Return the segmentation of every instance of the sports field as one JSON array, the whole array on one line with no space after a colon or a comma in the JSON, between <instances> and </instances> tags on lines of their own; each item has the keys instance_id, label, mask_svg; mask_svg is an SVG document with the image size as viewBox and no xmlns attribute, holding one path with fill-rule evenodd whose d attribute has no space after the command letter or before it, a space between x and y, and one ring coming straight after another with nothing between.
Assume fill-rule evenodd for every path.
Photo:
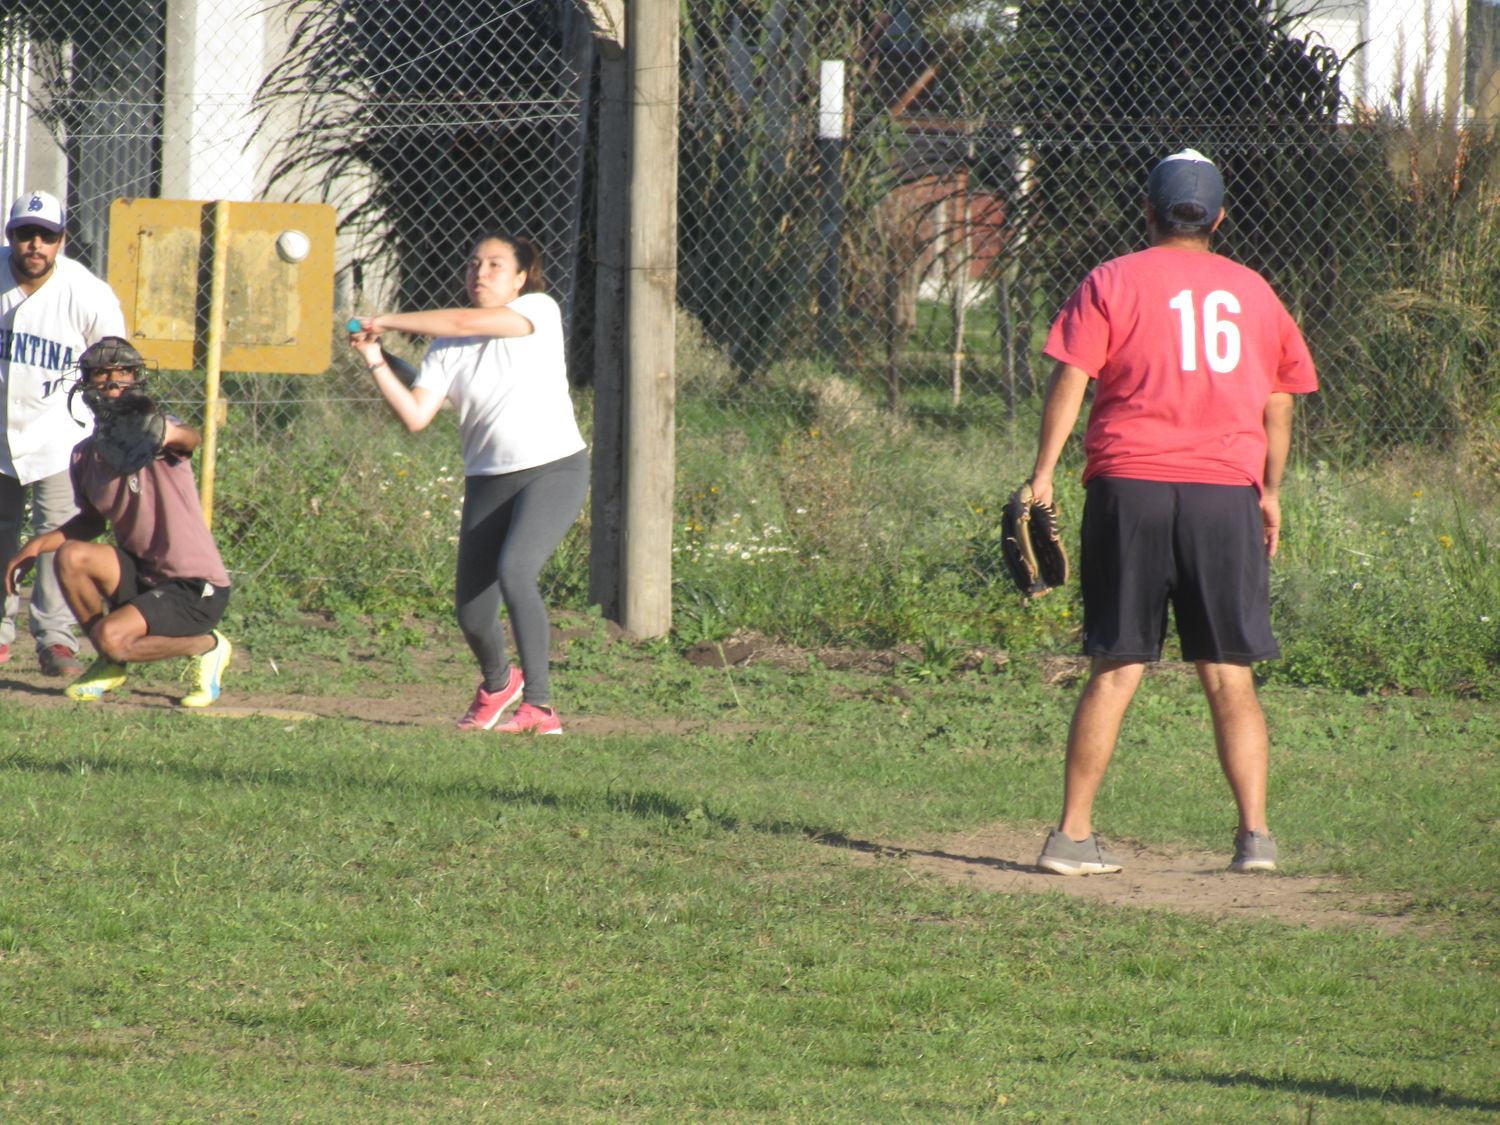
<instances>
[{"instance_id":1,"label":"sports field","mask_svg":"<svg viewBox=\"0 0 1500 1125\"><path fill-rule=\"evenodd\" d=\"M176 710L173 670L151 667L119 701L73 707L24 667L0 670L0 1118L9 1121L543 1121L552 1120L1265 1122L1492 1121L1500 1117L1500 978L1496 966L1500 704L1270 686L1263 692L1274 741L1270 804L1285 863L1275 877L1223 874L1233 824L1195 679L1170 665L1148 678L1099 802L1098 827L1129 861L1120 877L1062 881L1030 866L1056 805L1074 665L975 650L935 673L918 652L795 651L750 636L682 651L613 639L598 618L563 619L554 684L568 734L520 741L450 731L472 685L450 627L381 634L329 621L241 638L221 705L202 715Z\"/></svg>"}]
</instances>

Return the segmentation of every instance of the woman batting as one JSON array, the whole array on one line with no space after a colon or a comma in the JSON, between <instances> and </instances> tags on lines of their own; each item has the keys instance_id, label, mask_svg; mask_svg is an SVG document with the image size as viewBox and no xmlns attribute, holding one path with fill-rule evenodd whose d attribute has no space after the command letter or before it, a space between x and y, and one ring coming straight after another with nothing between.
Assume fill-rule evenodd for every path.
<instances>
[{"instance_id":1,"label":"woman batting","mask_svg":"<svg viewBox=\"0 0 1500 1125\"><path fill-rule=\"evenodd\" d=\"M539 573L581 511L589 482L588 456L569 395L560 307L542 291L542 260L537 248L524 237L488 232L476 242L464 275L471 307L376 315L351 321L351 345L362 356L390 409L412 433L427 428L447 399L458 409L466 479L459 540L456 586L456 619L480 667L481 681L458 729L544 734L561 733L561 723L550 698L548 612L538 587ZM389 330L434 337L415 382L409 388L390 367L378 341ZM509 665L498 610L502 598L510 618L521 667ZM518 699L522 704L507 722L501 716Z\"/></svg>"}]
</instances>

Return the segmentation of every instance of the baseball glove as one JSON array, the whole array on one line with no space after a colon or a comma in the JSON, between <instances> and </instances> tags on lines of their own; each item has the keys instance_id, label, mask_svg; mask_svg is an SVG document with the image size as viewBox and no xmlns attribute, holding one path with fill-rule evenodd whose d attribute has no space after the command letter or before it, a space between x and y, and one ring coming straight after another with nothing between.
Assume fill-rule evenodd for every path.
<instances>
[{"instance_id":1,"label":"baseball glove","mask_svg":"<svg viewBox=\"0 0 1500 1125\"><path fill-rule=\"evenodd\" d=\"M1051 588L1066 584L1069 572L1068 558L1062 543L1055 508L1035 501L1029 481L1009 496L1002 514L1002 552L1013 581L1024 597L1044 596Z\"/></svg>"},{"instance_id":2,"label":"baseball glove","mask_svg":"<svg viewBox=\"0 0 1500 1125\"><path fill-rule=\"evenodd\" d=\"M105 406L97 418L95 432L95 447L105 462L118 472L124 474L134 473L154 460L164 447L167 427L167 417L149 396L140 392L127 392L112 400L104 400Z\"/></svg>"}]
</instances>

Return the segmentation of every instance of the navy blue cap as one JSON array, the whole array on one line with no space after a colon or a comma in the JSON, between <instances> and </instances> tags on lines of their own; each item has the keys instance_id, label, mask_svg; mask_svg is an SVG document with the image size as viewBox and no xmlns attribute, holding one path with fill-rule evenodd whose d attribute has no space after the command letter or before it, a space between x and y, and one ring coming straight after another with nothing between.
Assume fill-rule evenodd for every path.
<instances>
[{"instance_id":1,"label":"navy blue cap","mask_svg":"<svg viewBox=\"0 0 1500 1125\"><path fill-rule=\"evenodd\" d=\"M1163 159L1151 172L1147 184L1147 197L1159 221L1184 226L1197 226L1207 229L1212 226L1223 205L1224 187L1222 176L1214 164L1196 150L1186 149Z\"/></svg>"}]
</instances>

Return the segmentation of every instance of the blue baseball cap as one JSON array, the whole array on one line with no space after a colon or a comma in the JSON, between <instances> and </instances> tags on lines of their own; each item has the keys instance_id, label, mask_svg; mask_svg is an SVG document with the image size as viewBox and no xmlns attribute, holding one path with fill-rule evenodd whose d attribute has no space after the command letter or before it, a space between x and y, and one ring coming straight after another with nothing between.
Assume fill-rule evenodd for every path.
<instances>
[{"instance_id":1,"label":"blue baseball cap","mask_svg":"<svg viewBox=\"0 0 1500 1125\"><path fill-rule=\"evenodd\" d=\"M1218 168L1202 154L1192 149L1185 149L1164 159L1151 171L1147 184L1147 198L1159 220L1181 226L1211 228L1223 205L1224 183Z\"/></svg>"}]
</instances>

